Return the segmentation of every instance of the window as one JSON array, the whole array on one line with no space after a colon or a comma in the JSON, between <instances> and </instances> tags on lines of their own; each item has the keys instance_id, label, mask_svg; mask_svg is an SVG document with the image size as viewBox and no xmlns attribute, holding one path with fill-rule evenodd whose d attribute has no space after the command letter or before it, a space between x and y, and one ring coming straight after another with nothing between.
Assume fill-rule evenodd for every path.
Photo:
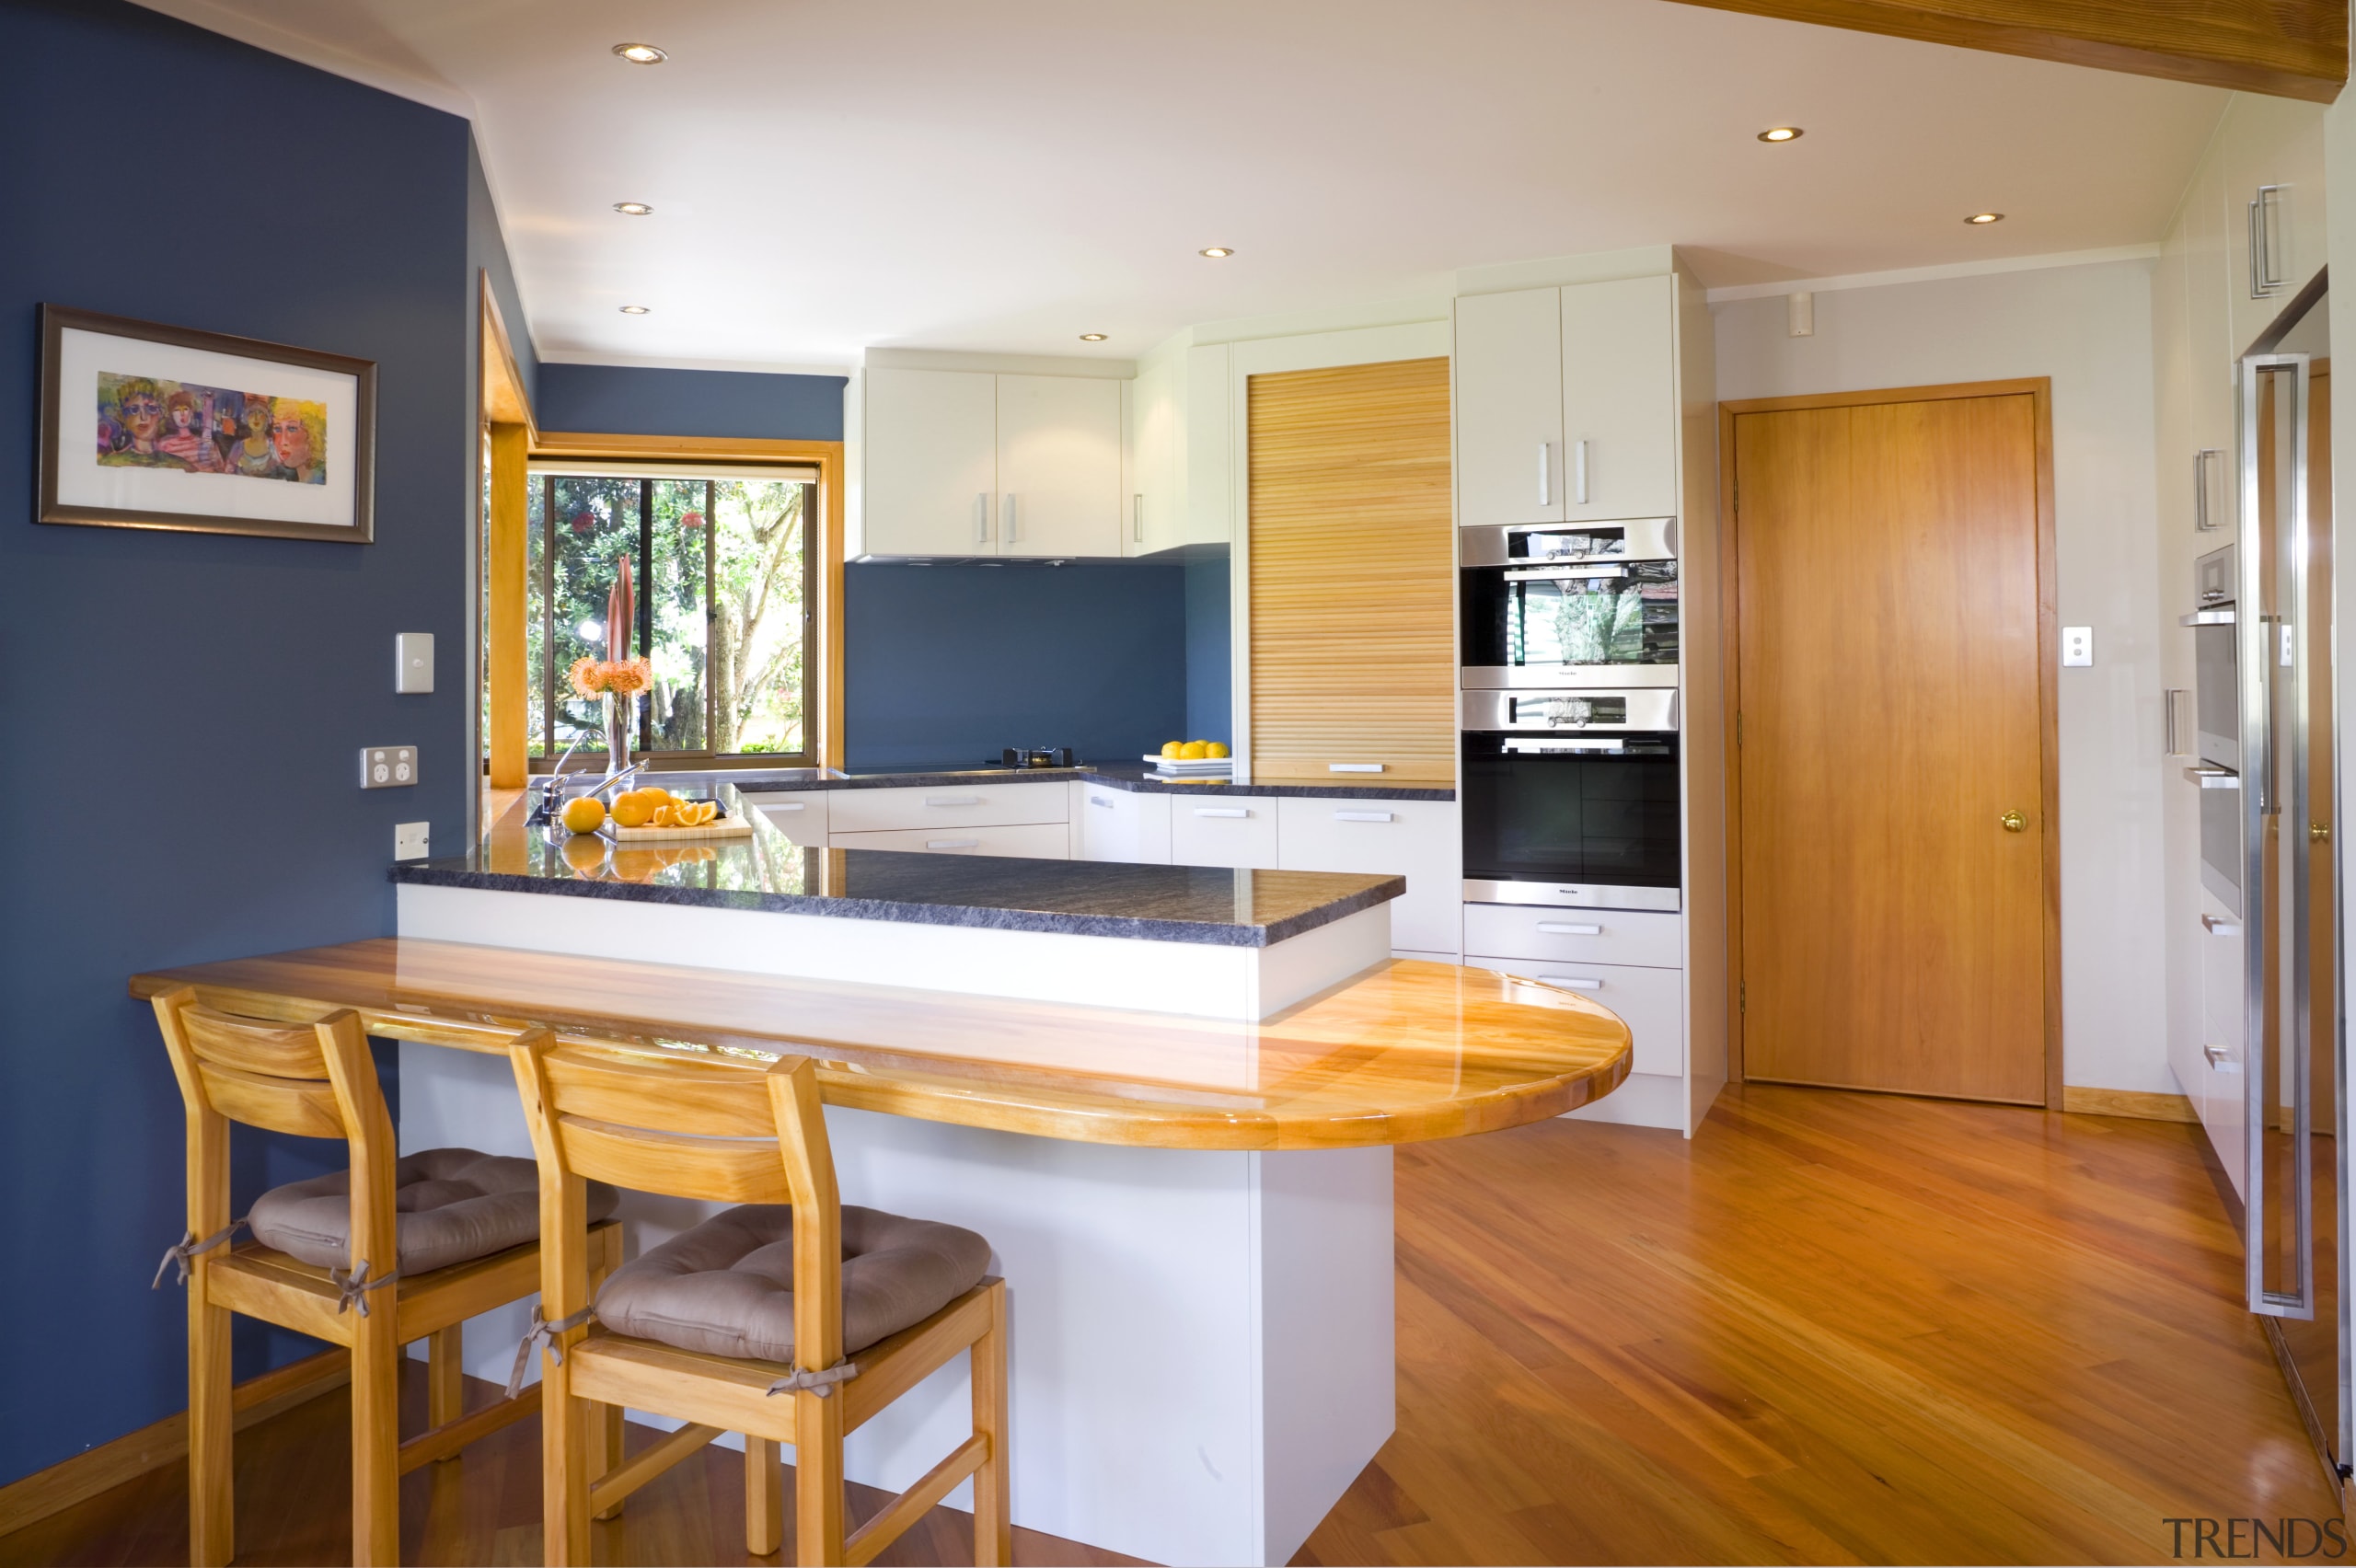
<instances>
[{"instance_id":1,"label":"window","mask_svg":"<svg viewBox=\"0 0 2356 1568\"><path fill-rule=\"evenodd\" d=\"M537 464L532 465L526 577L526 663L532 680L527 723L530 755L549 759L578 744L574 767L605 749L599 705L574 693L565 676L574 659L606 655L606 596L627 556L638 600L629 651L650 661L654 682L638 699L638 747L653 755L806 762L814 750L811 650L814 516L817 477L806 469Z\"/></svg>"}]
</instances>

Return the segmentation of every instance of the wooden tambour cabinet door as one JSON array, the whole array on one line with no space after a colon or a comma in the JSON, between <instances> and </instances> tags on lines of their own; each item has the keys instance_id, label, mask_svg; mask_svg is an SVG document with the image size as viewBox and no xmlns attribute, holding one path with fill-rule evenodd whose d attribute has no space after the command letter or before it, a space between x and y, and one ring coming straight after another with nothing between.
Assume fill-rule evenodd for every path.
<instances>
[{"instance_id":1,"label":"wooden tambour cabinet door","mask_svg":"<svg viewBox=\"0 0 2356 1568\"><path fill-rule=\"evenodd\" d=\"M1565 519L1573 522L1676 515L1679 511L1677 442L1680 413L1676 381L1675 319L1677 279L1665 275L1584 284L1562 289L1562 317Z\"/></svg>"},{"instance_id":2,"label":"wooden tambour cabinet door","mask_svg":"<svg viewBox=\"0 0 2356 1568\"><path fill-rule=\"evenodd\" d=\"M1733 413L1738 588L1740 923L1744 1072L1761 1079L2027 1103L2046 1101L2045 974L2044 678L2040 642L2039 398L2026 392Z\"/></svg>"},{"instance_id":3,"label":"wooden tambour cabinet door","mask_svg":"<svg viewBox=\"0 0 2356 1568\"><path fill-rule=\"evenodd\" d=\"M1015 557L1118 557L1122 552L1121 383L1114 379L1004 375L996 377L999 510L996 553Z\"/></svg>"},{"instance_id":4,"label":"wooden tambour cabinet door","mask_svg":"<svg viewBox=\"0 0 2356 1568\"><path fill-rule=\"evenodd\" d=\"M919 556L997 554L998 377L989 374L873 367L862 373L860 421L862 549L868 554Z\"/></svg>"},{"instance_id":5,"label":"wooden tambour cabinet door","mask_svg":"<svg viewBox=\"0 0 2356 1568\"><path fill-rule=\"evenodd\" d=\"M1453 782L1456 747L1453 617L1455 542L1450 519L1449 360L1425 359L1253 375L1248 386L1249 525L1250 767L1254 779Z\"/></svg>"},{"instance_id":6,"label":"wooden tambour cabinet door","mask_svg":"<svg viewBox=\"0 0 2356 1568\"><path fill-rule=\"evenodd\" d=\"M1565 517L1562 322L1560 288L1461 296L1455 301L1454 353L1458 521L1465 526L1560 522Z\"/></svg>"}]
</instances>

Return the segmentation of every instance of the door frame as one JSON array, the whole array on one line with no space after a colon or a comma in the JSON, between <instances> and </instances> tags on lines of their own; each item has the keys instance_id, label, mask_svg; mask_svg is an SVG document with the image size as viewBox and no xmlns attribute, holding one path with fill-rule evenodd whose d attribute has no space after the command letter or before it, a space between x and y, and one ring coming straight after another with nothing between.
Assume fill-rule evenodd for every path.
<instances>
[{"instance_id":1,"label":"door frame","mask_svg":"<svg viewBox=\"0 0 2356 1568\"><path fill-rule=\"evenodd\" d=\"M2064 1100L2061 955L2058 759L2058 612L2056 601L2050 377L2038 377L1728 400L1717 404L1722 564L1720 584L1721 673L1725 692L1727 950L1730 978L1727 1020L1730 1081L1743 1080L1743 997L1739 621L1740 606L1740 529L1734 421L1739 415L2025 394L2032 397L2036 474L2040 786L2038 839L2042 862L2042 1004L2046 1109L2060 1112Z\"/></svg>"}]
</instances>

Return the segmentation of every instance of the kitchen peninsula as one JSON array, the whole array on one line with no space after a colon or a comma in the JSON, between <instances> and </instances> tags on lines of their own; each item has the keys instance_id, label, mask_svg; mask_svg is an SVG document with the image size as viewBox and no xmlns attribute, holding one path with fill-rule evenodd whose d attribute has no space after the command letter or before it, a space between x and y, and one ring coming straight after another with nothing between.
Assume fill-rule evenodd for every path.
<instances>
[{"instance_id":1,"label":"kitchen peninsula","mask_svg":"<svg viewBox=\"0 0 2356 1568\"><path fill-rule=\"evenodd\" d=\"M1017 1523L1156 1562L1254 1563L1286 1561L1391 1433L1394 1411L1391 1144L1505 1128L1565 1112L1610 1092L1629 1067L1625 1027L1576 994L1477 971L1388 958L1387 912L1400 878L826 849L796 847L725 784L724 809L754 817L749 839L628 848L506 818L470 856L398 866L398 938L140 977L140 992L189 982L253 1002L361 1008L372 1034L401 1040L403 1149L456 1143L508 1154L530 1152L500 1032L525 1020L651 1051L760 1057L805 1049L826 1059L830 1123L847 1200L969 1227L989 1239L1012 1294L1013 1512ZM960 1362L852 1436L852 1478L901 1488L962 1435L967 1401ZM705 1205L629 1194L622 1212L634 1253L698 1221ZM466 1357L475 1376L503 1377L524 1321L479 1323Z\"/></svg>"}]
</instances>

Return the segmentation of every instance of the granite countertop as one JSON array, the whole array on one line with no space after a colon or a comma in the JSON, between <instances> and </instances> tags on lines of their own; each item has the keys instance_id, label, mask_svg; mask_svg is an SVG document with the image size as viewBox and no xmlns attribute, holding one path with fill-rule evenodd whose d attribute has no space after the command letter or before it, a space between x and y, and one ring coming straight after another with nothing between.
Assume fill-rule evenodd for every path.
<instances>
[{"instance_id":1,"label":"granite countertop","mask_svg":"<svg viewBox=\"0 0 2356 1568\"><path fill-rule=\"evenodd\" d=\"M1082 766L1067 768L958 768L860 771L822 778L747 780L740 787L750 792L765 792L1080 780L1132 792L1449 801L1457 798L1453 788L1399 784L1316 784L1264 782L1240 785L1222 781L1164 778L1143 762Z\"/></svg>"},{"instance_id":2,"label":"granite countertop","mask_svg":"<svg viewBox=\"0 0 2356 1568\"><path fill-rule=\"evenodd\" d=\"M389 876L398 884L481 889L868 919L1243 947L1266 947L1402 895L1406 885L1401 877L796 847L728 783L719 797L727 814L751 817L751 837L620 847L599 835L573 836L560 827L525 827L519 801L468 856L395 863ZM1001 775L916 775L917 782ZM843 780L825 780L811 787L841 787Z\"/></svg>"}]
</instances>

